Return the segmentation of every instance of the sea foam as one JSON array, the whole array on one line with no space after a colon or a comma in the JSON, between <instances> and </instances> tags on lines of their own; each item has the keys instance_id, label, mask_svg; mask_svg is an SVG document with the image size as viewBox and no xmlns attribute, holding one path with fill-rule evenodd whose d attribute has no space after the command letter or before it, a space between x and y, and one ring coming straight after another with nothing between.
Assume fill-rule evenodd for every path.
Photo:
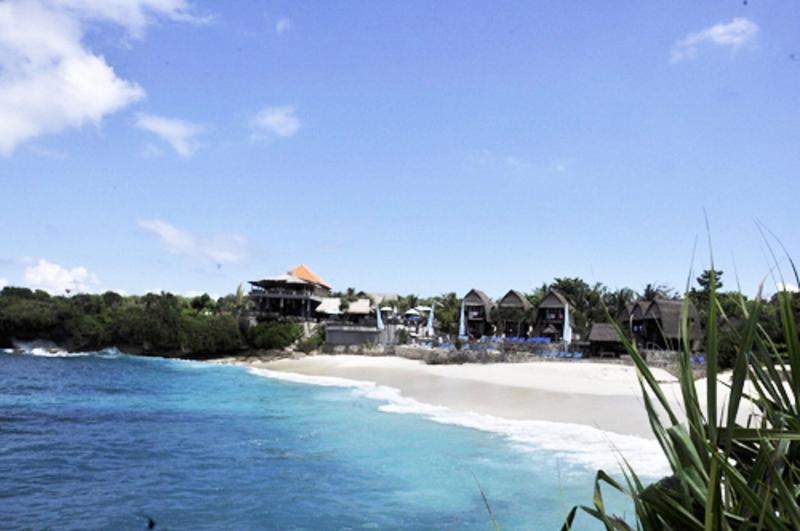
<instances>
[{"instance_id":1,"label":"sea foam","mask_svg":"<svg viewBox=\"0 0 800 531\"><path fill-rule=\"evenodd\" d=\"M121 352L114 347L102 351L90 352L70 352L56 347L55 344L48 342L36 341L34 342L14 342L14 349L4 349L4 352L10 354L19 354L36 356L41 357L64 358L93 356L110 358L120 356Z\"/></svg>"},{"instance_id":2,"label":"sea foam","mask_svg":"<svg viewBox=\"0 0 800 531\"><path fill-rule=\"evenodd\" d=\"M446 407L423 403L402 395L398 389L372 382L325 376L313 376L255 368L248 368L249 373L265 377L296 383L329 387L350 388L354 396L385 402L377 408L387 413L420 415L434 422L459 426L501 435L521 451L532 452L547 452L562 461L595 469L601 469L611 472L619 471L622 458L626 459L640 476L654 478L664 477L671 471L657 441L634 436L607 432L591 426L546 421L516 420L471 412L458 412Z\"/></svg>"}]
</instances>

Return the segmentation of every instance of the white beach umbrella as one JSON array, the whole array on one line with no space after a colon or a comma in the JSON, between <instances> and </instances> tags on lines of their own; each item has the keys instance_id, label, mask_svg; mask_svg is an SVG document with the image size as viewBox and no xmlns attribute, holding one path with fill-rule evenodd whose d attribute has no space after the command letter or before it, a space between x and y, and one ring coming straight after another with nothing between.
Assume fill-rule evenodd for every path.
<instances>
[{"instance_id":1,"label":"white beach umbrella","mask_svg":"<svg viewBox=\"0 0 800 531\"><path fill-rule=\"evenodd\" d=\"M572 330L570 322L569 313L569 305L565 303L564 312L564 325L562 337L565 345L569 345L572 340Z\"/></svg>"},{"instance_id":2,"label":"white beach umbrella","mask_svg":"<svg viewBox=\"0 0 800 531\"><path fill-rule=\"evenodd\" d=\"M434 313L435 303L432 303L430 311L428 317L426 332L429 337L434 335Z\"/></svg>"},{"instance_id":3,"label":"white beach umbrella","mask_svg":"<svg viewBox=\"0 0 800 531\"><path fill-rule=\"evenodd\" d=\"M463 299L460 310L459 326L458 331L459 337L466 337L465 322L465 303Z\"/></svg>"},{"instance_id":4,"label":"white beach umbrella","mask_svg":"<svg viewBox=\"0 0 800 531\"><path fill-rule=\"evenodd\" d=\"M379 305L376 305L376 309L377 327L378 330L384 330L385 327L383 322L381 309Z\"/></svg>"}]
</instances>

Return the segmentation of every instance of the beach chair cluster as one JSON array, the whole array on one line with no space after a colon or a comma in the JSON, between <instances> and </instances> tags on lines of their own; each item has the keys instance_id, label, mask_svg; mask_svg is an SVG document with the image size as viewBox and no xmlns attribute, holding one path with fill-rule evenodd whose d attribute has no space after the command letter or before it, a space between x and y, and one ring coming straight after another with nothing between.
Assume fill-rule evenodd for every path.
<instances>
[{"instance_id":1,"label":"beach chair cluster","mask_svg":"<svg viewBox=\"0 0 800 531\"><path fill-rule=\"evenodd\" d=\"M526 343L547 344L551 343L551 338L547 337L520 337L484 336L478 340L482 343L517 343L515 344Z\"/></svg>"},{"instance_id":2,"label":"beach chair cluster","mask_svg":"<svg viewBox=\"0 0 800 531\"><path fill-rule=\"evenodd\" d=\"M546 360L567 359L583 359L583 353L579 351L574 352L568 351L557 351L544 350L536 352L537 356L541 358Z\"/></svg>"},{"instance_id":3,"label":"beach chair cluster","mask_svg":"<svg viewBox=\"0 0 800 531\"><path fill-rule=\"evenodd\" d=\"M693 365L701 365L705 363L705 359L704 355L700 354L696 354L698 355L692 355L690 358L690 364Z\"/></svg>"}]
</instances>

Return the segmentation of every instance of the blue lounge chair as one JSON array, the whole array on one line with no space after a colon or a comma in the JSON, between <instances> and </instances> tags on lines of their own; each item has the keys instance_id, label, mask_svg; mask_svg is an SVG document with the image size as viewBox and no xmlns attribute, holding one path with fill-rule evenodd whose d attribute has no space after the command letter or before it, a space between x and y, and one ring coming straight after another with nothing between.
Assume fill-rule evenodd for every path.
<instances>
[{"instance_id":1,"label":"blue lounge chair","mask_svg":"<svg viewBox=\"0 0 800 531\"><path fill-rule=\"evenodd\" d=\"M570 359L573 357L573 353L571 352L563 352L564 356L563 357Z\"/></svg>"},{"instance_id":2,"label":"blue lounge chair","mask_svg":"<svg viewBox=\"0 0 800 531\"><path fill-rule=\"evenodd\" d=\"M575 352L574 355L574 359L581 359L583 356L582 352Z\"/></svg>"}]
</instances>

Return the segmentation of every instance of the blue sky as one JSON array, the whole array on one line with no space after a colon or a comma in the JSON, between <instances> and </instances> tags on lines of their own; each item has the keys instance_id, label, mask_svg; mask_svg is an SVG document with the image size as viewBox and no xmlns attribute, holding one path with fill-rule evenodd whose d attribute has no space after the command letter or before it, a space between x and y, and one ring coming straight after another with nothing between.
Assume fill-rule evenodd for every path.
<instances>
[{"instance_id":1,"label":"blue sky","mask_svg":"<svg viewBox=\"0 0 800 531\"><path fill-rule=\"evenodd\" d=\"M478 287L497 297L510 288L528 290L561 275L640 289L650 281L683 287L696 237L705 238L703 208L710 218L717 261L732 288L734 260L745 290L752 293L769 265L754 219L770 227L796 256L800 245L797 223L800 107L800 6L794 2L567 3L563 2L186 2L182 0L10 0L0 5L0 283L50 289L228 293L241 282L282 272L303 261L335 287L429 295ZM700 244L698 266L707 264L705 244Z\"/></svg>"}]
</instances>

